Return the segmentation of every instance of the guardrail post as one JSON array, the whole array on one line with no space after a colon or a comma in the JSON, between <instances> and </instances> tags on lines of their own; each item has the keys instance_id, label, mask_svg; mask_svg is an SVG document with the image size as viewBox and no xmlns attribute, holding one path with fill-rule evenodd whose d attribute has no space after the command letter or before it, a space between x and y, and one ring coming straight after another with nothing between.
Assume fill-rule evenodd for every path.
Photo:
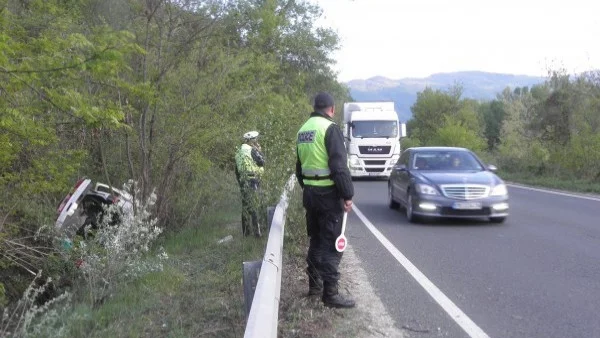
<instances>
[{"instance_id":1,"label":"guardrail post","mask_svg":"<svg viewBox=\"0 0 600 338\"><path fill-rule=\"evenodd\" d=\"M243 280L244 302L246 313L246 321L250 313L251 308L257 283L262 263L262 260L255 261L243 262Z\"/></svg>"}]
</instances>

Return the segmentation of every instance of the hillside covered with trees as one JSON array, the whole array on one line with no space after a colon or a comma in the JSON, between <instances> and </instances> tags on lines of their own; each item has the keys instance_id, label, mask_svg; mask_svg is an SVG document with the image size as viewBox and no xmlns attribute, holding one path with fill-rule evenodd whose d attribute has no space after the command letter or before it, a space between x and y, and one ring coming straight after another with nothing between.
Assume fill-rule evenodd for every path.
<instances>
[{"instance_id":1,"label":"hillside covered with trees","mask_svg":"<svg viewBox=\"0 0 600 338\"><path fill-rule=\"evenodd\" d=\"M412 107L413 118L408 123L409 137L403 147L414 145L437 145L464 146L475 150L485 158L496 162L505 174L523 177L537 177L551 181L581 181L583 190L597 191L600 180L600 80L598 72L590 72L575 76L571 76L562 71L552 71L544 83L530 87L507 88L490 101L478 101L462 97L462 88L457 86L447 91L428 88L418 94L417 100Z\"/></svg>"},{"instance_id":2,"label":"hillside covered with trees","mask_svg":"<svg viewBox=\"0 0 600 338\"><path fill-rule=\"evenodd\" d=\"M411 106L416 102L417 94L427 88L445 90L459 84L462 88L462 97L478 100L493 100L497 94L507 87L513 88L518 87L529 87L545 82L543 77L474 71L460 71L447 73L436 73L423 78L413 78L391 79L380 76L370 78L363 80L352 80L347 83L352 97L357 101L394 101L396 109L401 121L408 121L412 116Z\"/></svg>"}]
</instances>

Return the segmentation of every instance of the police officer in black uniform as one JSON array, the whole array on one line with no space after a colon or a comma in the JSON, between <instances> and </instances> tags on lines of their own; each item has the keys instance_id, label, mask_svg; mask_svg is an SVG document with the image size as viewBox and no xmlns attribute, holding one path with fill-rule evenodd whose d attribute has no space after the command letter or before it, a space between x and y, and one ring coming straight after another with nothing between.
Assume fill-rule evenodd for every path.
<instances>
[{"instance_id":1,"label":"police officer in black uniform","mask_svg":"<svg viewBox=\"0 0 600 338\"><path fill-rule=\"evenodd\" d=\"M339 273L338 268L343 254L335 250L335 239L341 234L343 213L351 210L354 191L351 177L347 164L347 157L343 134L333 119L335 108L333 97L327 93L321 92L316 95L314 103L314 111L308 120L300 129L297 135L297 153L296 176L300 185L303 189L303 204L306 211L307 231L310 241L307 257L307 272L309 279L309 295L322 295L322 300L327 307L350 308L355 306L355 301L338 294Z\"/></svg>"}]
</instances>

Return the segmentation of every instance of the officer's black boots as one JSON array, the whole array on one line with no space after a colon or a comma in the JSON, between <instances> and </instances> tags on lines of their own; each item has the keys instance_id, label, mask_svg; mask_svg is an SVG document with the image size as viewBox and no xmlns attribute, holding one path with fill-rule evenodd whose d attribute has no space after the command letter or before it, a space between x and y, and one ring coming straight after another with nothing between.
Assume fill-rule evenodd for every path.
<instances>
[{"instance_id":1,"label":"officer's black boots","mask_svg":"<svg viewBox=\"0 0 600 338\"><path fill-rule=\"evenodd\" d=\"M323 291L323 287L322 282L320 279L316 279L309 276L309 287L308 296L322 295Z\"/></svg>"},{"instance_id":2,"label":"officer's black boots","mask_svg":"<svg viewBox=\"0 0 600 338\"><path fill-rule=\"evenodd\" d=\"M309 287L308 296L322 295L323 289L323 282L320 277L316 271L313 270L315 269L310 267L306 269L309 281Z\"/></svg>"},{"instance_id":3,"label":"officer's black boots","mask_svg":"<svg viewBox=\"0 0 600 338\"><path fill-rule=\"evenodd\" d=\"M338 293L338 288L336 284L329 283L325 282L324 285L322 300L325 306L329 307L342 308L351 308L355 306L355 301L349 298L344 297Z\"/></svg>"}]
</instances>

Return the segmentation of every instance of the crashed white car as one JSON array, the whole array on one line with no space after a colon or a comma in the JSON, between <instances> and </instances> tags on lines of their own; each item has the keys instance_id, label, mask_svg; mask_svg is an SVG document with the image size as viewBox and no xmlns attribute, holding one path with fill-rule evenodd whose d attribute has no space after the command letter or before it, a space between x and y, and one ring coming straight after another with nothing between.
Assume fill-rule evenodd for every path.
<instances>
[{"instance_id":1,"label":"crashed white car","mask_svg":"<svg viewBox=\"0 0 600 338\"><path fill-rule=\"evenodd\" d=\"M93 184L92 179L80 179L72 189L62 201L57 209L58 217L55 224L56 229L64 233L67 237L71 238L75 235L80 235L86 237L88 229L94 229L103 222L106 215L107 206L117 205L116 211L110 214L110 224L117 224L121 219L122 215L131 215L133 212L133 198L129 193L101 183Z\"/></svg>"}]
</instances>

